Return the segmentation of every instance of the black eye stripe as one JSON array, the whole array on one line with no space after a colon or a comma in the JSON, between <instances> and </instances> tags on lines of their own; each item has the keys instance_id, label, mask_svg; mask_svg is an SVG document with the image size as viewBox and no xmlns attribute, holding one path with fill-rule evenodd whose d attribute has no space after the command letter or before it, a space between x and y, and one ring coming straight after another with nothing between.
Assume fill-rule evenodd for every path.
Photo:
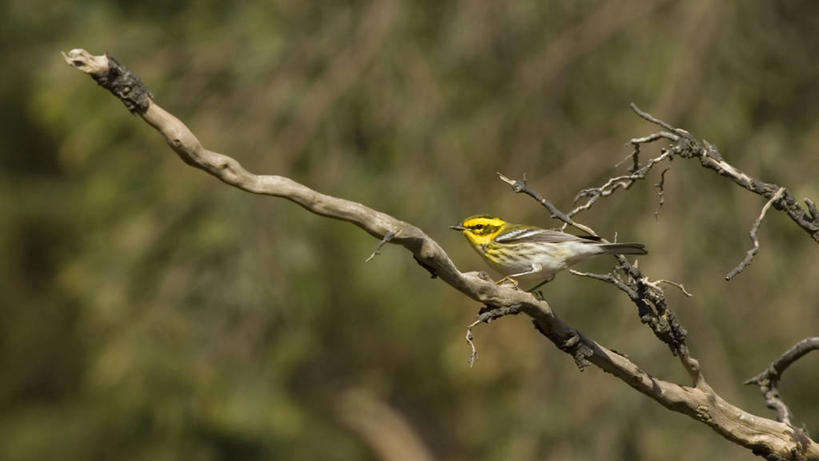
<instances>
[{"instance_id":1,"label":"black eye stripe","mask_svg":"<svg viewBox=\"0 0 819 461\"><path fill-rule=\"evenodd\" d=\"M497 226L493 226L486 224L474 224L469 228L479 235L487 235L495 232L500 228Z\"/></svg>"}]
</instances>

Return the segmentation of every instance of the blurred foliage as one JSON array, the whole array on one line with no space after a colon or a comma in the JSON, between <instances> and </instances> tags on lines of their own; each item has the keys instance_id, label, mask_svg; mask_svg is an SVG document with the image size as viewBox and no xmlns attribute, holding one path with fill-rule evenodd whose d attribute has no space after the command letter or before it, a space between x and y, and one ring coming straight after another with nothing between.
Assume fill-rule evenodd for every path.
<instances>
[{"instance_id":1,"label":"blurred foliage","mask_svg":"<svg viewBox=\"0 0 819 461\"><path fill-rule=\"evenodd\" d=\"M286 201L244 194L182 164L156 134L86 78L64 65L58 51L79 47L111 54L142 77L162 105L183 119L209 148L233 155L253 172L284 174L326 193L356 200L418 225L439 241L463 270L485 269L478 257L447 227L467 215L484 212L545 226L555 225L538 205L496 180L495 171L517 176L526 171L533 187L567 210L576 191L623 171L628 139L654 130L627 109L630 101L716 144L730 161L750 174L791 187L797 197L819 198L819 3L719 1L416 1L132 2L13 0L0 3L0 43L8 69L0 75L0 236L2 300L0 331L0 458L5 460L174 459L370 459L378 456L367 439L417 441L436 458L459 460L714 459L752 459L752 455L688 418L667 411L595 368L582 373L518 317L475 328L480 357L471 370L463 334L479 306L429 276L396 246L364 265L376 242L352 226L312 215ZM668 293L715 390L743 408L771 417L756 389L740 385L798 339L818 334L819 248L785 217L772 212L761 227L762 250L751 267L729 284L722 279L748 248L747 231L765 201L692 164L678 161L666 177L666 204L655 221L655 178L603 202L581 220L608 234L645 242L652 252L639 263L649 276L682 281L696 296L689 299L670 289ZM546 297L566 320L605 344L627 353L653 374L685 382L679 365L639 322L630 303L608 286L563 274L545 289ZM819 393L815 392L819 357L809 357L787 372L782 390L800 422L819 432ZM358 410L379 434L355 425ZM595 261L583 268L604 271L610 261Z\"/></svg>"}]
</instances>

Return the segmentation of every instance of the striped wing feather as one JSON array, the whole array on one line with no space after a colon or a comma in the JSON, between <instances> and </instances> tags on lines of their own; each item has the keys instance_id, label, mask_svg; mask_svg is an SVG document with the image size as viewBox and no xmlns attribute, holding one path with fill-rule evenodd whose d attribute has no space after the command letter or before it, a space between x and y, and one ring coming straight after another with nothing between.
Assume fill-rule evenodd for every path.
<instances>
[{"instance_id":1,"label":"striped wing feather","mask_svg":"<svg viewBox=\"0 0 819 461\"><path fill-rule=\"evenodd\" d=\"M551 243L574 242L586 242L591 243L600 241L600 237L592 236L579 236L554 230L534 228L520 228L510 230L501 234L495 238L495 241L501 243L523 243L530 242Z\"/></svg>"}]
</instances>

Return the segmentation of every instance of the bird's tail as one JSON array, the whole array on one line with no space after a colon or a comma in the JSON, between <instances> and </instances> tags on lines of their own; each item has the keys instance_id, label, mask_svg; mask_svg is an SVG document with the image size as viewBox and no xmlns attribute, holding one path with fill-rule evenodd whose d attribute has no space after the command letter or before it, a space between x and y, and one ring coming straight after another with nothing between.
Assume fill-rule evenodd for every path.
<instances>
[{"instance_id":1,"label":"bird's tail","mask_svg":"<svg viewBox=\"0 0 819 461\"><path fill-rule=\"evenodd\" d=\"M638 243L610 243L598 245L603 249L610 254L635 255L642 255L647 254L644 244Z\"/></svg>"}]
</instances>

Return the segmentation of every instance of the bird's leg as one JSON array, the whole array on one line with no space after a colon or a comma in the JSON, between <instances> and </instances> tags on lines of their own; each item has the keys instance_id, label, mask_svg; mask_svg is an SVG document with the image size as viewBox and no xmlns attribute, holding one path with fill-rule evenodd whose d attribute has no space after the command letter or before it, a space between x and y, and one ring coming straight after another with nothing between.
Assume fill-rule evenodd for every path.
<instances>
[{"instance_id":1,"label":"bird's leg","mask_svg":"<svg viewBox=\"0 0 819 461\"><path fill-rule=\"evenodd\" d=\"M530 269L524 272L514 274L510 274L506 277L509 278L518 277L522 276L536 273L542 271L543 268L541 264L537 263L533 263L530 268Z\"/></svg>"},{"instance_id":2,"label":"bird's leg","mask_svg":"<svg viewBox=\"0 0 819 461\"><path fill-rule=\"evenodd\" d=\"M553 274L549 277L548 277L541 282L536 285L532 288L526 291L532 293L533 292L540 293L535 291L536 290L547 283L553 280L555 276L555 274Z\"/></svg>"},{"instance_id":3,"label":"bird's leg","mask_svg":"<svg viewBox=\"0 0 819 461\"><path fill-rule=\"evenodd\" d=\"M542 264L535 263L531 265L529 270L519 273L514 274L510 274L503 278L497 281L496 284L500 285L508 281L511 282L516 289L518 286L518 281L514 279L517 277L532 274L542 271Z\"/></svg>"}]
</instances>

